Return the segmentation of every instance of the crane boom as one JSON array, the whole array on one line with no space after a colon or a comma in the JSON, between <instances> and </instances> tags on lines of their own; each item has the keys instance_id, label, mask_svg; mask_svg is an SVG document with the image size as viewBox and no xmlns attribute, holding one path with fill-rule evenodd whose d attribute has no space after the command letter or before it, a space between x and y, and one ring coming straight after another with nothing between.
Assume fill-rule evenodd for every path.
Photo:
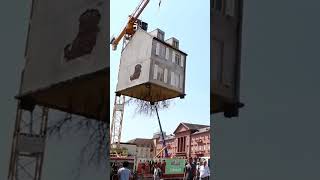
<instances>
[{"instance_id":1,"label":"crane boom","mask_svg":"<svg viewBox=\"0 0 320 180\"><path fill-rule=\"evenodd\" d=\"M135 32L134 25L138 19L138 18L149 2L151 0L141 0L141 1L134 11L133 12L129 17L129 19L126 25L122 30L119 35L111 40L110 44L112 44L112 49L115 50L117 49L117 46L120 41L125 35L132 36Z\"/></svg>"}]
</instances>

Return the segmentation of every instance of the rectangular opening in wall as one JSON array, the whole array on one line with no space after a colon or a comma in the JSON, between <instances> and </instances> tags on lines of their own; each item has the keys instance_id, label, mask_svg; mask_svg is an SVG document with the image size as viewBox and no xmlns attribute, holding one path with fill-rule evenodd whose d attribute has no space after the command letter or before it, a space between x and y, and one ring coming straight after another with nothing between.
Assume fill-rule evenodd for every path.
<instances>
[{"instance_id":1,"label":"rectangular opening in wall","mask_svg":"<svg viewBox=\"0 0 320 180\"><path fill-rule=\"evenodd\" d=\"M160 54L160 43L156 42L156 55L159 56Z\"/></svg>"},{"instance_id":2,"label":"rectangular opening in wall","mask_svg":"<svg viewBox=\"0 0 320 180\"><path fill-rule=\"evenodd\" d=\"M161 56L159 57L165 58L166 54L166 47L163 45L161 45Z\"/></svg>"},{"instance_id":3,"label":"rectangular opening in wall","mask_svg":"<svg viewBox=\"0 0 320 180\"><path fill-rule=\"evenodd\" d=\"M184 67L185 56L183 55L181 55L181 67Z\"/></svg>"},{"instance_id":4,"label":"rectangular opening in wall","mask_svg":"<svg viewBox=\"0 0 320 180\"><path fill-rule=\"evenodd\" d=\"M158 66L157 76L157 80L158 80L163 82L164 80L164 72L163 68Z\"/></svg>"},{"instance_id":5,"label":"rectangular opening in wall","mask_svg":"<svg viewBox=\"0 0 320 180\"><path fill-rule=\"evenodd\" d=\"M214 0L214 8L216 12L222 12L223 2L223 0Z\"/></svg>"},{"instance_id":6,"label":"rectangular opening in wall","mask_svg":"<svg viewBox=\"0 0 320 180\"><path fill-rule=\"evenodd\" d=\"M172 51L172 63L175 63L175 53L176 55L175 51Z\"/></svg>"},{"instance_id":7,"label":"rectangular opening in wall","mask_svg":"<svg viewBox=\"0 0 320 180\"><path fill-rule=\"evenodd\" d=\"M156 63L154 66L154 70L153 79L157 79L158 69L158 65Z\"/></svg>"},{"instance_id":8,"label":"rectangular opening in wall","mask_svg":"<svg viewBox=\"0 0 320 180\"><path fill-rule=\"evenodd\" d=\"M212 45L213 51L212 49L213 55L213 68L214 74L213 79L220 83L222 83L223 63L223 41L213 40L213 47Z\"/></svg>"},{"instance_id":9,"label":"rectangular opening in wall","mask_svg":"<svg viewBox=\"0 0 320 180\"><path fill-rule=\"evenodd\" d=\"M164 70L164 82L167 83L168 75L168 71L166 67Z\"/></svg>"},{"instance_id":10,"label":"rectangular opening in wall","mask_svg":"<svg viewBox=\"0 0 320 180\"><path fill-rule=\"evenodd\" d=\"M174 86L175 84L175 79L174 72L171 72L171 76L170 77L171 81L171 85Z\"/></svg>"},{"instance_id":11,"label":"rectangular opening in wall","mask_svg":"<svg viewBox=\"0 0 320 180\"><path fill-rule=\"evenodd\" d=\"M229 16L234 16L235 6L235 0L226 0L226 4L225 8L226 6L225 10L225 14Z\"/></svg>"},{"instance_id":12,"label":"rectangular opening in wall","mask_svg":"<svg viewBox=\"0 0 320 180\"><path fill-rule=\"evenodd\" d=\"M169 60L169 48L166 47L165 54L166 54L165 57L166 60Z\"/></svg>"},{"instance_id":13,"label":"rectangular opening in wall","mask_svg":"<svg viewBox=\"0 0 320 180\"><path fill-rule=\"evenodd\" d=\"M180 75L179 74L175 74L175 87L178 88L179 88L180 79Z\"/></svg>"},{"instance_id":14,"label":"rectangular opening in wall","mask_svg":"<svg viewBox=\"0 0 320 180\"><path fill-rule=\"evenodd\" d=\"M179 65L180 67L181 63L181 55L177 53L176 52L175 59L175 64Z\"/></svg>"},{"instance_id":15,"label":"rectangular opening in wall","mask_svg":"<svg viewBox=\"0 0 320 180\"><path fill-rule=\"evenodd\" d=\"M175 40L173 40L173 46L177 49L179 49L179 42Z\"/></svg>"},{"instance_id":16,"label":"rectangular opening in wall","mask_svg":"<svg viewBox=\"0 0 320 180\"><path fill-rule=\"evenodd\" d=\"M179 75L179 81L180 79L179 88L182 89L183 89L183 81L184 83L183 76L181 75Z\"/></svg>"}]
</instances>

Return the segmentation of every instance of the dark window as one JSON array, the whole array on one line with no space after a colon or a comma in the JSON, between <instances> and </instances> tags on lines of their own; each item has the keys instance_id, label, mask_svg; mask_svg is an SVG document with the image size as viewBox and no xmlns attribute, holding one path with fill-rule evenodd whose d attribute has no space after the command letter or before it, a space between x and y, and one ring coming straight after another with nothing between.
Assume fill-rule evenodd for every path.
<instances>
[{"instance_id":1,"label":"dark window","mask_svg":"<svg viewBox=\"0 0 320 180\"><path fill-rule=\"evenodd\" d=\"M222 6L223 2L222 1L224 0L215 0L215 10L221 12L222 10Z\"/></svg>"},{"instance_id":2,"label":"dark window","mask_svg":"<svg viewBox=\"0 0 320 180\"><path fill-rule=\"evenodd\" d=\"M222 83L223 65L223 50L224 50L223 46L223 42L215 40L213 40L213 44L212 48L213 48L212 52L213 57L213 61L212 65L214 66L213 69L215 71L214 80L219 81L217 82Z\"/></svg>"}]
</instances>

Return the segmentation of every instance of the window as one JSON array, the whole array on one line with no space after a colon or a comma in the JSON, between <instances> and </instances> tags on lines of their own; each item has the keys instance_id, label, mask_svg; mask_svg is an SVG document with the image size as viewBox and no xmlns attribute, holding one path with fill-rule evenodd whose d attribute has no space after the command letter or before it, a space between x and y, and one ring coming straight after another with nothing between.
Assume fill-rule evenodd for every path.
<instances>
[{"instance_id":1,"label":"window","mask_svg":"<svg viewBox=\"0 0 320 180\"><path fill-rule=\"evenodd\" d=\"M180 79L179 88L182 89L183 87L183 78L182 77L184 76L180 75L179 76L179 81Z\"/></svg>"},{"instance_id":2,"label":"window","mask_svg":"<svg viewBox=\"0 0 320 180\"><path fill-rule=\"evenodd\" d=\"M215 10L218 12L222 12L223 0L215 0L213 1L214 5L213 5Z\"/></svg>"},{"instance_id":3,"label":"window","mask_svg":"<svg viewBox=\"0 0 320 180\"><path fill-rule=\"evenodd\" d=\"M164 82L167 83L168 77L168 71L166 67L164 70Z\"/></svg>"},{"instance_id":4,"label":"window","mask_svg":"<svg viewBox=\"0 0 320 180\"><path fill-rule=\"evenodd\" d=\"M235 4L234 0L226 0L225 14L229 16L234 16Z\"/></svg>"},{"instance_id":5,"label":"window","mask_svg":"<svg viewBox=\"0 0 320 180\"><path fill-rule=\"evenodd\" d=\"M180 65L181 65L181 55L176 53L175 58L175 64Z\"/></svg>"},{"instance_id":6,"label":"window","mask_svg":"<svg viewBox=\"0 0 320 180\"><path fill-rule=\"evenodd\" d=\"M171 77L170 75L171 83L170 83L173 87L175 84L175 77L174 72L171 72Z\"/></svg>"},{"instance_id":7,"label":"window","mask_svg":"<svg viewBox=\"0 0 320 180\"><path fill-rule=\"evenodd\" d=\"M158 69L158 65L156 63L154 66L154 72L153 77L154 75L153 79L157 79Z\"/></svg>"},{"instance_id":8,"label":"window","mask_svg":"<svg viewBox=\"0 0 320 180\"><path fill-rule=\"evenodd\" d=\"M157 80L158 80L163 82L164 80L164 72L163 68L162 68L158 66L157 76Z\"/></svg>"},{"instance_id":9,"label":"window","mask_svg":"<svg viewBox=\"0 0 320 180\"><path fill-rule=\"evenodd\" d=\"M176 55L175 51L172 51L172 63L175 63L175 53Z\"/></svg>"},{"instance_id":10,"label":"window","mask_svg":"<svg viewBox=\"0 0 320 180\"><path fill-rule=\"evenodd\" d=\"M175 74L175 82L174 86L177 88L179 88L180 76L179 74Z\"/></svg>"},{"instance_id":11,"label":"window","mask_svg":"<svg viewBox=\"0 0 320 180\"><path fill-rule=\"evenodd\" d=\"M166 48L165 53L165 59L168 60L169 60L169 48Z\"/></svg>"},{"instance_id":12,"label":"window","mask_svg":"<svg viewBox=\"0 0 320 180\"><path fill-rule=\"evenodd\" d=\"M155 53L158 57L160 54L160 43L156 42L156 49Z\"/></svg>"},{"instance_id":13,"label":"window","mask_svg":"<svg viewBox=\"0 0 320 180\"><path fill-rule=\"evenodd\" d=\"M158 37L157 38L163 41L164 41L164 32L160 31L158 31Z\"/></svg>"},{"instance_id":14,"label":"window","mask_svg":"<svg viewBox=\"0 0 320 180\"><path fill-rule=\"evenodd\" d=\"M166 56L166 47L163 45L161 45L160 52L160 57L165 58Z\"/></svg>"},{"instance_id":15,"label":"window","mask_svg":"<svg viewBox=\"0 0 320 180\"><path fill-rule=\"evenodd\" d=\"M184 62L185 56L183 55L181 55L181 67L184 67Z\"/></svg>"},{"instance_id":16,"label":"window","mask_svg":"<svg viewBox=\"0 0 320 180\"><path fill-rule=\"evenodd\" d=\"M223 46L223 42L215 40L213 40L212 52L213 56L213 64L212 62L214 74L213 79L219 82L220 83L222 83L222 79L223 61L223 50L224 50Z\"/></svg>"},{"instance_id":17,"label":"window","mask_svg":"<svg viewBox=\"0 0 320 180\"><path fill-rule=\"evenodd\" d=\"M173 40L173 47L177 49L179 49L179 42L175 40Z\"/></svg>"}]
</instances>

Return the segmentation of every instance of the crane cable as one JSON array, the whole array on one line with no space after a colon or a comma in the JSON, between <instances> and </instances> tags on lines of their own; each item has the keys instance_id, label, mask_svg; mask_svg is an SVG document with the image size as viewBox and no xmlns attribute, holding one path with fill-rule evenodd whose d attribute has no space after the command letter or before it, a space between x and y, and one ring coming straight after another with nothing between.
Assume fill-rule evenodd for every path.
<instances>
[{"instance_id":1,"label":"crane cable","mask_svg":"<svg viewBox=\"0 0 320 180\"><path fill-rule=\"evenodd\" d=\"M168 155L168 151L166 147L164 134L163 133L160 119L157 107L158 106L154 105L156 112L157 116L160 129L162 138L163 140L163 146L165 149L164 148L165 153L165 157L169 156Z\"/></svg>"}]
</instances>

